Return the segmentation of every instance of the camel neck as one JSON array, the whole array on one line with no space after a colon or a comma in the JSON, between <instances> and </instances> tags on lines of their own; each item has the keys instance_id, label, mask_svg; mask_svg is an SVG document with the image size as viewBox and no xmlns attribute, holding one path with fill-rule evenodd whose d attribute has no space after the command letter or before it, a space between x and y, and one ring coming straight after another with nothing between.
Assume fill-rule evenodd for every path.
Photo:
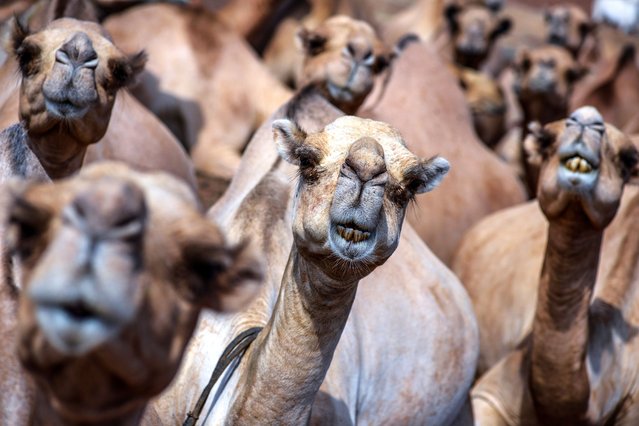
<instances>
[{"instance_id":1,"label":"camel neck","mask_svg":"<svg viewBox=\"0 0 639 426\"><path fill-rule=\"evenodd\" d=\"M245 381L241 385L241 391L233 406L229 419L238 424L257 422L264 424L304 424L308 421L314 399L324 379L354 301L358 281L340 282L330 278L316 266L304 259L293 246L283 277L278 299L271 319L248 353Z\"/></svg>"},{"instance_id":2,"label":"camel neck","mask_svg":"<svg viewBox=\"0 0 639 426\"><path fill-rule=\"evenodd\" d=\"M592 228L584 212L580 210L559 219L550 221L546 251L540 281L536 311L533 325L530 384L538 414L543 421L555 424L578 424L587 412L590 389L586 365L586 360L589 330L588 323L588 312L597 275L603 230Z\"/></svg>"},{"instance_id":3,"label":"camel neck","mask_svg":"<svg viewBox=\"0 0 639 426\"><path fill-rule=\"evenodd\" d=\"M27 141L28 148L35 154L48 176L53 179L58 179L70 176L79 170L82 165L87 147L67 134L62 134L55 136L48 134L43 136L28 134Z\"/></svg>"}]
</instances>

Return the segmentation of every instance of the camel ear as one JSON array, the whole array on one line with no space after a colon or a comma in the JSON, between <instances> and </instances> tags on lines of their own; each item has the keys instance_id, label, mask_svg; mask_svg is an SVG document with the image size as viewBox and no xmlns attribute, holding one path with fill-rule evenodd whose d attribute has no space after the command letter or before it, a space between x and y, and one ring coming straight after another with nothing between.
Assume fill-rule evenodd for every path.
<instances>
[{"instance_id":1,"label":"camel ear","mask_svg":"<svg viewBox=\"0 0 639 426\"><path fill-rule=\"evenodd\" d=\"M272 125L274 138L277 145L279 155L286 161L303 169L313 167L319 164L323 156L320 150L315 147L305 143L307 135L295 122L287 119L280 119L274 121Z\"/></svg>"},{"instance_id":2,"label":"camel ear","mask_svg":"<svg viewBox=\"0 0 639 426\"><path fill-rule=\"evenodd\" d=\"M235 312L245 307L253 298L259 289L263 279L263 268L256 255L251 252L247 243L241 243L232 247L220 243L219 234L211 232L204 232L199 235L194 235L190 240L182 244L183 275L186 279L176 281L179 286L177 290L183 298L197 306L209 308L221 312Z\"/></svg>"},{"instance_id":3,"label":"camel ear","mask_svg":"<svg viewBox=\"0 0 639 426\"><path fill-rule=\"evenodd\" d=\"M143 50L135 54L123 58L109 59L108 66L111 75L110 77L111 87L116 90L132 85L135 81L136 78L143 70L147 60L147 53Z\"/></svg>"},{"instance_id":4,"label":"camel ear","mask_svg":"<svg viewBox=\"0 0 639 426\"><path fill-rule=\"evenodd\" d=\"M535 166L540 166L543 160L548 157L548 152L555 139L554 134L545 128L538 122L534 121L528 125L529 132L530 132L523 142L524 146L524 151L526 155L528 163Z\"/></svg>"},{"instance_id":5,"label":"camel ear","mask_svg":"<svg viewBox=\"0 0 639 426\"><path fill-rule=\"evenodd\" d=\"M422 160L405 172L403 179L403 186L414 194L419 194L431 191L437 187L441 182L450 169L450 163L444 158L436 156L427 160Z\"/></svg>"},{"instance_id":6,"label":"camel ear","mask_svg":"<svg viewBox=\"0 0 639 426\"><path fill-rule=\"evenodd\" d=\"M41 53L41 48L37 45L31 42L26 41L26 38L31 34L28 26L24 25L17 16L12 19L14 20L11 35L11 43L12 51L19 65L19 67L23 75L32 75L36 73L38 69L38 59Z\"/></svg>"},{"instance_id":7,"label":"camel ear","mask_svg":"<svg viewBox=\"0 0 639 426\"><path fill-rule=\"evenodd\" d=\"M502 17L499 21L496 27L490 34L491 41L492 40L494 40L500 36L505 34L509 32L511 28L512 24L512 23L511 19L507 17Z\"/></svg>"},{"instance_id":8,"label":"camel ear","mask_svg":"<svg viewBox=\"0 0 639 426\"><path fill-rule=\"evenodd\" d=\"M459 30L459 24L457 20L457 16L461 11L461 7L454 3L452 3L445 7L444 11L444 15L449 28L450 34L456 34Z\"/></svg>"},{"instance_id":9,"label":"camel ear","mask_svg":"<svg viewBox=\"0 0 639 426\"><path fill-rule=\"evenodd\" d=\"M634 141L631 145L620 150L618 155L619 163L621 167L622 173L628 184L635 185L639 185L639 150L637 149L637 145Z\"/></svg>"},{"instance_id":10,"label":"camel ear","mask_svg":"<svg viewBox=\"0 0 639 426\"><path fill-rule=\"evenodd\" d=\"M296 34L295 40L297 45L306 55L310 56L314 56L320 53L324 50L327 40L326 36L316 31L309 30L303 26Z\"/></svg>"}]
</instances>

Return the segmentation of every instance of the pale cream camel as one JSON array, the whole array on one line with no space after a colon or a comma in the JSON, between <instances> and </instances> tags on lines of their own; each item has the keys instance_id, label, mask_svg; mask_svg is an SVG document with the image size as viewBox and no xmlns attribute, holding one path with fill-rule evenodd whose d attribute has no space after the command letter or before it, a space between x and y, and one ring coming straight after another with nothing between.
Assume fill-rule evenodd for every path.
<instances>
[{"instance_id":1,"label":"pale cream camel","mask_svg":"<svg viewBox=\"0 0 639 426\"><path fill-rule=\"evenodd\" d=\"M166 174L141 174L120 163L104 162L84 168L77 176L52 183L12 182L2 201L3 267L10 252L23 272L18 281L12 282L3 273L1 306L3 345L0 372L0 421L6 425L138 425L149 400L169 384L176 372L202 307L229 312L243 307L257 291L261 276L261 266L255 255L250 254L247 247L228 244L218 228L205 219L193 194L185 184ZM157 421L151 410L145 418ZM17 357L28 374L18 367Z\"/></svg>"},{"instance_id":2,"label":"pale cream camel","mask_svg":"<svg viewBox=\"0 0 639 426\"><path fill-rule=\"evenodd\" d=\"M357 113L371 118L387 122L397 128L407 141L409 149L420 156L426 156L430 153L437 152L449 159L453 165L451 172L442 185L442 191L437 191L424 200L417 200L416 207L408 210L407 219L433 252L448 265L451 260L453 253L466 230L483 217L495 211L525 201L525 193L516 175L479 141L472 128L472 121L462 93L455 79L431 45L424 43L410 43L393 63L390 79L380 100L369 109ZM455 194L454 202L450 201L449 194Z\"/></svg>"},{"instance_id":3,"label":"pale cream camel","mask_svg":"<svg viewBox=\"0 0 639 426\"><path fill-rule=\"evenodd\" d=\"M340 214L342 203L370 207L383 205L384 211L403 211L408 181L395 174L418 160L403 147L400 136L388 125L343 115L313 88L302 91L257 132L248 147L239 170L226 193L208 214L229 232L230 241L240 241L250 235L256 249L264 255L268 275L259 297L247 310L234 316L204 315L175 382L153 405L166 424L181 424L203 389L221 352L219 346L247 328L258 325L267 326L223 387L216 386L202 412L199 424L220 424L231 414L234 421L261 422L329 424L388 423L447 424L467 412L461 411L474 373L476 334L472 311L458 281L406 224L400 237L389 238L383 245L399 244L396 254L360 282L356 298L354 284L344 287L295 285L291 274L301 268L305 271L336 268L331 279L358 278L389 254L382 248L368 266L352 259L373 248L370 242L351 243L347 241L397 232L399 216L387 221L385 212L379 216L384 224L376 232ZM355 175L361 163L352 144L356 143L367 164L388 169L363 185ZM273 130L286 158L299 158L300 170L278 159ZM353 201L351 189L364 191L360 202ZM352 271L353 275L339 277L339 267ZM293 178L298 172L302 179L296 192ZM286 121L272 121L286 116L295 120L297 127ZM413 181L412 192L424 189L418 181ZM341 186L339 197L334 199L335 184ZM326 319L314 322L318 331L313 330L312 317ZM343 162L350 151L353 155L347 165ZM313 133L297 145L306 131ZM318 261L314 252L326 254ZM325 242L329 232L334 243Z\"/></svg>"},{"instance_id":4,"label":"pale cream camel","mask_svg":"<svg viewBox=\"0 0 639 426\"><path fill-rule=\"evenodd\" d=\"M22 79L5 98L0 113L0 124L7 127L0 135L4 143L0 154L3 177L15 175L48 178L64 177L76 172L82 164L107 159L124 161L142 170L165 170L184 180L196 188L192 165L180 145L154 117L125 92L119 90L131 83L144 64L144 53L127 56L114 46L102 28L97 24L67 18L53 21L45 30L31 34L17 22L12 36L16 62L6 63L2 70L2 82L12 81L11 66L18 65Z\"/></svg>"},{"instance_id":5,"label":"pale cream camel","mask_svg":"<svg viewBox=\"0 0 639 426\"><path fill-rule=\"evenodd\" d=\"M542 148L542 169L537 202L501 212L488 218L469 233L455 262L455 269L465 281L477 309L482 341L480 367L490 368L473 390L475 413L484 424L564 424L568 421L595 424L633 424L637 422L636 389L636 363L631 361L638 348L636 338L636 271L639 243L635 229L639 191L633 186L622 187L636 180L638 151L628 138L602 120L598 112L590 107L578 110L567 120L550 124L527 145Z\"/></svg>"},{"instance_id":6,"label":"pale cream camel","mask_svg":"<svg viewBox=\"0 0 639 426\"><path fill-rule=\"evenodd\" d=\"M241 153L254 130L290 97L291 93L271 75L244 40L220 22L215 14L202 9L163 4L155 4L135 8L106 20L104 24L118 45L126 50L142 47L148 52L149 59L144 73L133 90L136 97L166 124L191 152L197 171L208 177L229 181L237 168Z\"/></svg>"}]
</instances>

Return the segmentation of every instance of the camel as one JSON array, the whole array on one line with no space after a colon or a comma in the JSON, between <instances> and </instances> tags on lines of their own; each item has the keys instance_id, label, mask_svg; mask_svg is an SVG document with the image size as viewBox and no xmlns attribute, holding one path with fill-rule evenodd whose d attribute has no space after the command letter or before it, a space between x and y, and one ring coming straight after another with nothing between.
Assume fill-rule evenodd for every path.
<instances>
[{"instance_id":1,"label":"camel","mask_svg":"<svg viewBox=\"0 0 639 426\"><path fill-rule=\"evenodd\" d=\"M489 147L495 147L504 135L506 129L505 127L507 107L505 95L497 83L487 74L483 72L461 67L452 66L451 69L458 79L465 96L472 118L475 130L480 140Z\"/></svg>"},{"instance_id":2,"label":"camel","mask_svg":"<svg viewBox=\"0 0 639 426\"><path fill-rule=\"evenodd\" d=\"M229 242L241 241L250 236L254 248L265 257L267 279L257 299L246 310L234 316L204 314L174 384L152 406L167 424L181 424L205 385L221 352L217 347L250 327L265 326L232 374L223 377L224 385L215 385L201 413L200 424L220 424L230 416L231 422L338 424L401 422L421 424L447 424L469 412L462 410L474 372L477 339L472 310L458 280L426 247L407 223L398 236L399 217L387 225L400 241L395 254L360 282L355 299L353 285L334 287L333 295L320 296L330 288L318 284L316 297L294 284L297 268L330 270L338 264L361 271L342 278L355 281L372 267L339 256L325 241L332 217L352 198L350 190L342 192L341 183L351 182L353 166L343 163L351 151L350 164L363 164L356 156L366 155L366 164L388 170L367 182L381 184L385 178L405 167L393 162L390 146L407 159L417 159L404 148L398 133L386 124L345 116L326 99L324 90L310 85L279 109L256 133L244 154L240 168L226 193L211 209L207 215L228 232ZM362 239L371 228L335 227L331 229L352 239ZM370 186L363 195L371 207L380 203L383 190ZM310 318L298 309L308 305L310 314L328 319L317 323L317 332L308 329ZM298 164L297 168L279 159L278 150L286 158ZM336 253L318 264L319 253ZM299 190L295 190L294 177L300 175ZM387 197L393 179L384 184ZM267 386L268 402L260 394ZM341 279L335 270L330 280ZM300 328L290 322L299 318ZM272 141L274 132L280 148Z\"/></svg>"},{"instance_id":3,"label":"camel","mask_svg":"<svg viewBox=\"0 0 639 426\"><path fill-rule=\"evenodd\" d=\"M494 44L498 38L508 32L512 26L510 18L503 16L494 8L482 3L470 2L464 5L453 2L447 5L444 9L449 41L444 48L444 54L450 57L454 63L467 68L478 69L489 55Z\"/></svg>"},{"instance_id":4,"label":"camel","mask_svg":"<svg viewBox=\"0 0 639 426\"><path fill-rule=\"evenodd\" d=\"M545 136L539 143L543 158L538 204L547 219L546 245L539 283L518 282L519 294L515 303L525 309L518 314L534 312L530 337L509 353L482 377L473 390L473 404L477 422L488 424L635 424L639 419L635 399L636 395L635 363L630 361L637 349L634 337L636 333L634 293L638 241L634 232L637 200L636 187L622 189L625 183L635 183L639 151L629 138L612 126L604 123L600 114L592 107L585 107L578 110L566 121L547 126ZM522 210L514 220L521 225L533 211ZM522 305L518 298L529 292L534 294ZM509 258L513 267L519 267L517 258Z\"/></svg>"},{"instance_id":5,"label":"camel","mask_svg":"<svg viewBox=\"0 0 639 426\"><path fill-rule=\"evenodd\" d=\"M147 174L135 171L121 163L104 162L84 168L77 176L51 182L13 181L5 192L2 205L3 252L13 253L23 273L17 282L3 279L1 294L3 340L0 391L0 420L2 424L21 425L37 424L58 425L139 424L149 399L161 392L175 375L202 308L233 312L245 306L256 293L262 276L260 263L245 245L228 244L219 229L204 217L192 192L184 183L165 173ZM150 409L144 419L158 419ZM25 370L17 368L18 360Z\"/></svg>"},{"instance_id":6,"label":"camel","mask_svg":"<svg viewBox=\"0 0 639 426\"><path fill-rule=\"evenodd\" d=\"M535 196L538 172L535 166L527 162L523 147L524 141L529 133L529 126L544 125L568 116L571 97L579 80L586 74L587 69L578 62L566 48L555 45L546 44L541 46L529 49L523 48L518 52L517 58L512 65L512 79L505 76L504 79L512 81L512 88L522 115L518 122L502 139L496 148L498 153L517 173L525 184L531 197Z\"/></svg>"},{"instance_id":7,"label":"camel","mask_svg":"<svg viewBox=\"0 0 639 426\"><path fill-rule=\"evenodd\" d=\"M164 4L153 4L134 8L107 19L103 24L118 45L126 51L143 45L149 58L146 69L133 89L134 95L170 128L191 153L196 170L206 178L227 182L231 179L240 161L240 155L252 133L274 111L290 97L291 93L270 74L244 40L222 24L214 14L203 9ZM250 76L240 82L237 76ZM175 47L167 51L167 46Z\"/></svg>"},{"instance_id":8,"label":"camel","mask_svg":"<svg viewBox=\"0 0 639 426\"><path fill-rule=\"evenodd\" d=\"M590 19L588 15L583 9L576 5L570 4L553 6L544 11L544 19L547 30L547 36L546 41L566 48L571 52L574 58L583 58L589 54L588 50L595 47L594 33L596 29L596 24Z\"/></svg>"},{"instance_id":9,"label":"camel","mask_svg":"<svg viewBox=\"0 0 639 426\"><path fill-rule=\"evenodd\" d=\"M0 115L0 125L5 129L0 135L4 148L1 154L3 179L14 176L54 179L68 176L76 171L84 164L107 159L124 161L142 170L164 170L182 179L195 188L195 181L192 166L184 151L166 129L148 112L122 89L131 83L143 67L145 59L143 52L127 56L112 44L107 33L97 24L68 18L52 21L43 31L31 33L17 21L14 27L12 41L16 62L22 78L19 86L6 95ZM3 78L12 73L3 68Z\"/></svg>"},{"instance_id":10,"label":"camel","mask_svg":"<svg viewBox=\"0 0 639 426\"><path fill-rule=\"evenodd\" d=\"M479 141L472 128L472 120L466 106L463 95L454 77L438 56L433 46L426 43L409 43L393 63L391 76L382 97L376 104L358 112L363 116L386 122L398 129L407 141L409 148L418 155L425 156L437 152L449 159L454 167L442 185L442 191L433 192L425 201L418 200L415 208L409 209L407 219L430 248L444 263L449 264L460 240L467 229L486 215L503 208L523 202L526 198L524 190L515 173ZM455 202L451 203L446 194L456 193Z\"/></svg>"},{"instance_id":11,"label":"camel","mask_svg":"<svg viewBox=\"0 0 639 426\"><path fill-rule=\"evenodd\" d=\"M474 303L480 327L480 356L477 373L485 373L473 391L474 406L488 424L534 424L535 419L547 421L548 406L547 396L553 395L557 404L567 404L580 411L573 413L573 419L595 424L610 423L633 424L636 420L636 408L632 407L633 370L625 361L636 349L634 316L637 309L633 296L638 242L635 234L638 192L634 184L621 188L625 182L635 183L637 151L625 136L608 123L604 126L595 110L587 106L574 113L571 119L549 124L529 145L535 147L534 141L546 146L537 201L500 212L485 219L466 235L452 267L465 285ZM599 173L596 185L568 203L567 189L558 189L556 176L573 176L566 171L576 167L576 177L590 178ZM560 165L558 156L568 155L570 144L582 139L585 156L594 153L583 167L571 158ZM574 318L574 327L566 327L559 344L552 329L556 324L548 323L546 308L556 310L558 322ZM563 277L564 290L572 289L574 298L556 299L564 301L565 306L542 304L561 282L557 277ZM556 370L544 372L547 388L539 387L540 363ZM580 398L571 402L557 395L554 391L561 381L562 396ZM572 363L574 376L568 377L561 363ZM591 123L581 131L577 119ZM589 166L598 159L599 167L587 172ZM560 415L566 407L554 406L553 410ZM616 212L616 216L601 239L603 231ZM578 234L565 235L568 229L578 229ZM558 243L568 245L557 255ZM544 361L538 356L541 350L547 353ZM535 409L531 405L531 391L535 402ZM560 424L565 422L545 421L549 424ZM577 267L580 280L574 276Z\"/></svg>"}]
</instances>

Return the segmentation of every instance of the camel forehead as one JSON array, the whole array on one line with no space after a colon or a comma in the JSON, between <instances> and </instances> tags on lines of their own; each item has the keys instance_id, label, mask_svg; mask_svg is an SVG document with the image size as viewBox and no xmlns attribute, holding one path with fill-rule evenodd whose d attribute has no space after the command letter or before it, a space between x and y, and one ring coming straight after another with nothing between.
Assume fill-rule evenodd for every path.
<instances>
[{"instance_id":1,"label":"camel forehead","mask_svg":"<svg viewBox=\"0 0 639 426\"><path fill-rule=\"evenodd\" d=\"M382 146L387 167L392 174L402 175L403 170L418 160L406 147L405 142L398 131L387 123L351 116L346 116L338 119L324 128L322 132L310 137L317 138L328 154L322 162L324 165L341 164L347 155L352 144L363 137L372 138Z\"/></svg>"},{"instance_id":2,"label":"camel forehead","mask_svg":"<svg viewBox=\"0 0 639 426\"><path fill-rule=\"evenodd\" d=\"M372 42L376 42L378 39L373 29L367 24L363 22L354 20L348 17L342 16L337 16L326 21L320 26L325 32L329 39L329 44L333 46L343 46L350 40L357 37L363 37Z\"/></svg>"},{"instance_id":3,"label":"camel forehead","mask_svg":"<svg viewBox=\"0 0 639 426\"><path fill-rule=\"evenodd\" d=\"M554 46L544 46L540 48L535 49L530 52L530 56L533 61L542 61L550 59L554 59L558 64L562 63L566 64L570 64L574 62L570 54L564 49L560 47Z\"/></svg>"},{"instance_id":4,"label":"camel forehead","mask_svg":"<svg viewBox=\"0 0 639 426\"><path fill-rule=\"evenodd\" d=\"M99 53L113 53L118 52L111 40L109 34L104 31L98 24L67 18L63 18L52 22L43 30L28 37L30 41L34 41L41 47L44 52L50 52L56 50L62 45L71 39L76 33L83 33L87 35L91 41L94 49Z\"/></svg>"}]
</instances>

